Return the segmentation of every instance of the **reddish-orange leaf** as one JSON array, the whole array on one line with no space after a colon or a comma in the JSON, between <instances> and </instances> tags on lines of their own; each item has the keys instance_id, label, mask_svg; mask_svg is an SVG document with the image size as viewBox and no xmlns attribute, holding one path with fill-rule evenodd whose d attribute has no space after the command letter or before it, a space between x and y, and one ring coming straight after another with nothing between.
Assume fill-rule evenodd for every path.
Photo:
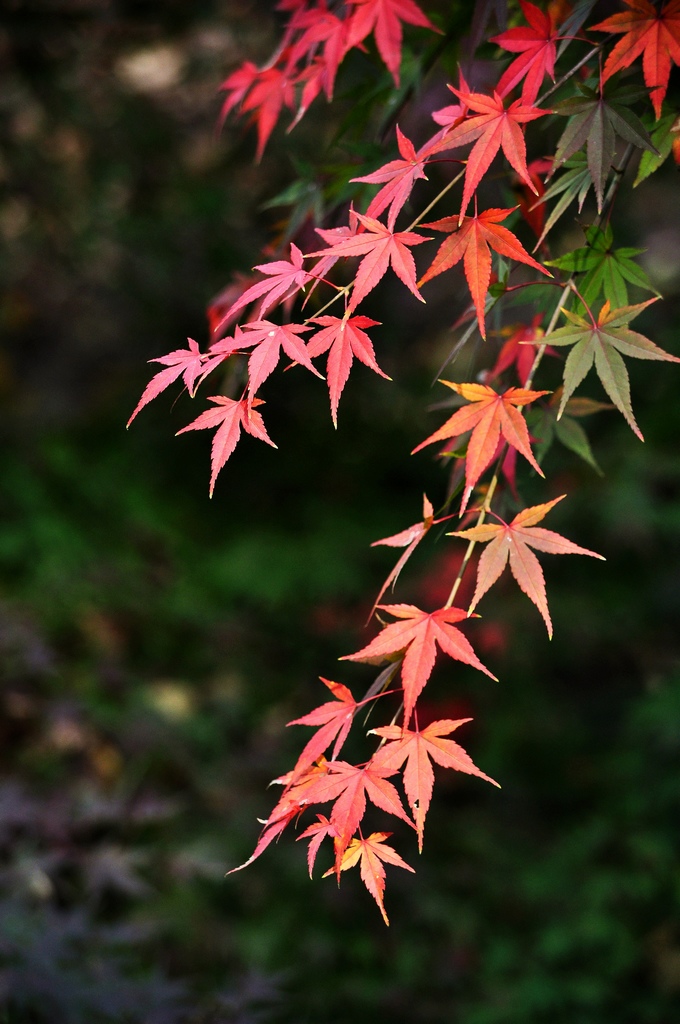
<instances>
[{"instance_id":1,"label":"reddish-orange leaf","mask_svg":"<svg viewBox=\"0 0 680 1024\"><path fill-rule=\"evenodd\" d=\"M413 0L351 0L354 9L351 16L349 31L348 48L356 46L362 42L370 32L373 32L378 50L382 59L392 75L396 85L399 86L399 75L401 60L402 36L402 22L437 31L437 29Z\"/></svg>"},{"instance_id":2,"label":"reddish-orange leaf","mask_svg":"<svg viewBox=\"0 0 680 1024\"><path fill-rule=\"evenodd\" d=\"M307 254L311 257L343 256L348 257L363 255L356 277L348 308L351 312L379 282L390 264L399 278L420 301L424 301L417 290L414 258L408 247L420 244L431 239L412 232L394 232L375 219L356 213L355 217L365 227L365 231L342 240L326 250Z\"/></svg>"},{"instance_id":3,"label":"reddish-orange leaf","mask_svg":"<svg viewBox=\"0 0 680 1024\"><path fill-rule=\"evenodd\" d=\"M295 725L318 726L317 731L308 742L301 753L291 775L293 779L322 755L335 738L332 756L335 760L342 747L349 732L356 709L364 702L356 702L350 690L342 684L320 677L336 699L319 706L305 716L287 723L288 726Z\"/></svg>"},{"instance_id":4,"label":"reddish-orange leaf","mask_svg":"<svg viewBox=\"0 0 680 1024\"><path fill-rule=\"evenodd\" d=\"M431 759L440 765L480 777L498 786L496 782L477 768L463 748L453 741L443 738L463 724L472 720L468 718L460 720L442 720L433 722L422 730L411 730L394 725L374 729L370 731L390 741L376 752L372 761L381 767L398 768L407 760L404 776L404 786L412 813L418 830L419 848L422 852L423 826L430 803L434 780L434 776Z\"/></svg>"},{"instance_id":5,"label":"reddish-orange leaf","mask_svg":"<svg viewBox=\"0 0 680 1024\"><path fill-rule=\"evenodd\" d=\"M430 148L429 144L424 145L417 153L412 143L401 131L397 124L396 129L400 158L390 161L371 174L351 179L353 182L379 183L384 185L373 199L366 212L367 216L377 218L385 209L389 209L387 225L389 229L393 230L398 215L410 196L416 180L421 179L427 180L424 169Z\"/></svg>"},{"instance_id":6,"label":"reddish-orange leaf","mask_svg":"<svg viewBox=\"0 0 680 1024\"><path fill-rule=\"evenodd\" d=\"M339 867L340 871L348 870L361 860L360 868L361 878L369 892L377 902L385 923L390 925L384 906L385 872L382 862L398 866L414 873L414 869L401 858L392 847L383 844L393 833L373 833L367 838L357 838L352 840L342 856ZM324 873L324 878L333 872L334 868Z\"/></svg>"},{"instance_id":7,"label":"reddish-orange leaf","mask_svg":"<svg viewBox=\"0 0 680 1024\"><path fill-rule=\"evenodd\" d=\"M402 682L404 693L404 722L407 726L417 699L428 680L435 663L437 645L449 656L474 667L492 678L496 678L479 660L469 642L460 630L451 625L466 618L466 613L458 607L442 608L430 614L412 605L398 604L378 606L399 620L384 627L381 633L368 645L352 655L344 656L341 660L378 662L405 651L402 666Z\"/></svg>"},{"instance_id":8,"label":"reddish-orange leaf","mask_svg":"<svg viewBox=\"0 0 680 1024\"><path fill-rule=\"evenodd\" d=\"M657 120L661 115L661 107L667 91L672 63L680 64L680 0L670 0L659 11L655 5L647 0L624 0L628 8L625 12L618 13L592 27L593 30L615 33L625 33L609 54L603 70L603 82L621 70L628 67L642 54L644 79L650 93Z\"/></svg>"},{"instance_id":9,"label":"reddish-orange leaf","mask_svg":"<svg viewBox=\"0 0 680 1024\"><path fill-rule=\"evenodd\" d=\"M398 792L387 777L395 774L398 769L384 768L369 762L362 766L356 766L343 761L329 761L328 774L311 783L303 793L307 805L336 800L329 819L336 832L336 869L339 870L339 861L347 846L357 830L366 810L366 796L382 810L394 815L415 827L403 808Z\"/></svg>"},{"instance_id":10,"label":"reddish-orange leaf","mask_svg":"<svg viewBox=\"0 0 680 1024\"><path fill-rule=\"evenodd\" d=\"M486 381L495 379L514 365L520 384L524 386L533 366L536 354L536 348L543 343L544 332L539 326L543 318L543 313L537 313L530 325L522 324L509 329L511 333L501 349L494 365L486 374ZM544 349L546 354L554 356L558 353L548 346Z\"/></svg>"},{"instance_id":11,"label":"reddish-orange leaf","mask_svg":"<svg viewBox=\"0 0 680 1024\"><path fill-rule=\"evenodd\" d=\"M226 873L231 874L248 866L256 860L274 839L278 839L289 823L303 811L309 802L308 793L320 778L325 778L328 773L328 764L322 757L317 764L309 768L294 785L290 785L290 776L273 780L286 786L284 792L272 811L265 824L253 854L242 864Z\"/></svg>"},{"instance_id":12,"label":"reddish-orange leaf","mask_svg":"<svg viewBox=\"0 0 680 1024\"><path fill-rule=\"evenodd\" d=\"M520 452L540 475L545 476L532 454L527 426L517 407L525 406L549 391L534 391L513 387L500 394L487 385L471 383L459 384L443 380L441 382L452 389L473 404L457 409L445 424L414 449L412 454L434 442L457 437L471 430L466 459L466 488L463 495L460 514L464 512L473 489L481 475L494 457L501 435L509 444Z\"/></svg>"},{"instance_id":13,"label":"reddish-orange leaf","mask_svg":"<svg viewBox=\"0 0 680 1024\"><path fill-rule=\"evenodd\" d=\"M524 79L522 90L522 101L527 104L533 104L537 97L546 73L554 80L554 70L556 55L556 41L561 38L557 32L554 9L545 13L527 0L520 0L520 5L528 24L510 29L505 32L489 39L509 51L520 54L504 72L496 87L499 94L504 97Z\"/></svg>"},{"instance_id":14,"label":"reddish-orange leaf","mask_svg":"<svg viewBox=\"0 0 680 1024\"><path fill-rule=\"evenodd\" d=\"M210 495L212 496L217 476L236 446L242 428L248 433L272 446L277 447L268 436L261 415L255 407L265 403L260 399L236 401L222 395L209 397L210 401L216 403L217 408L208 409L201 414L190 424L176 433L181 434L187 431L218 427L212 441Z\"/></svg>"},{"instance_id":15,"label":"reddish-orange leaf","mask_svg":"<svg viewBox=\"0 0 680 1024\"><path fill-rule=\"evenodd\" d=\"M458 217L449 217L427 224L429 228L449 233L439 250L431 266L418 283L419 287L429 280L449 269L463 259L465 274L476 311L481 334L485 339L485 303L491 277L491 256L490 247L502 255L529 265L548 276L553 276L526 251L514 234L499 224L514 211L510 209L488 209L472 217L464 217L460 223Z\"/></svg>"},{"instance_id":16,"label":"reddish-orange leaf","mask_svg":"<svg viewBox=\"0 0 680 1024\"><path fill-rule=\"evenodd\" d=\"M320 324L324 328L318 332L307 342L307 353L311 358L328 351L327 374L333 423L337 428L337 410L340 397L350 372L354 356L375 372L387 380L391 379L378 366L371 340L362 328L379 325L380 323L364 316L359 316L341 319L334 316L327 315L313 318L313 323Z\"/></svg>"},{"instance_id":17,"label":"reddish-orange leaf","mask_svg":"<svg viewBox=\"0 0 680 1024\"><path fill-rule=\"evenodd\" d=\"M324 838L328 837L337 838L337 833L334 827L329 820L323 815L318 814L317 817L317 822L311 825L297 837L297 841L307 838L310 838L307 857L308 861L308 867L310 878L312 878L314 865L319 848Z\"/></svg>"},{"instance_id":18,"label":"reddish-orange leaf","mask_svg":"<svg viewBox=\"0 0 680 1024\"><path fill-rule=\"evenodd\" d=\"M446 516L435 520L432 505L426 495L423 495L423 519L405 530L391 536L376 541L371 544L372 547L378 546L401 547L406 548L383 584L371 611L371 616L386 589L392 584L393 588L404 566L420 542L432 526L451 518L451 516Z\"/></svg>"},{"instance_id":19,"label":"reddish-orange leaf","mask_svg":"<svg viewBox=\"0 0 680 1024\"><path fill-rule=\"evenodd\" d=\"M473 195L495 156L501 148L513 168L528 187L535 191L527 166L524 136L520 125L552 112L523 104L522 100L515 100L505 109L502 97L495 91L493 97L478 93L465 92L449 86L462 102L477 113L457 125L440 140L435 149L440 152L460 147L476 141L468 156L460 218L461 223Z\"/></svg>"},{"instance_id":20,"label":"reddish-orange leaf","mask_svg":"<svg viewBox=\"0 0 680 1024\"><path fill-rule=\"evenodd\" d=\"M539 561L529 548L553 554L581 554L604 560L603 556L575 544L554 532L536 526L565 494L549 502L528 508L517 514L510 524L485 524L462 531L455 531L452 535L479 542L490 542L478 562L477 583L470 610L474 608L481 598L498 579L509 561L512 573L520 587L538 608L546 624L549 636L552 637L552 625L548 609L544 577Z\"/></svg>"},{"instance_id":21,"label":"reddish-orange leaf","mask_svg":"<svg viewBox=\"0 0 680 1024\"><path fill-rule=\"evenodd\" d=\"M224 360L224 355L213 356L201 353L195 339L188 338L188 348L175 351L149 361L162 363L166 368L155 375L147 385L127 424L127 428L142 408L160 394L181 375L188 392L193 398L199 376L201 379Z\"/></svg>"}]
</instances>

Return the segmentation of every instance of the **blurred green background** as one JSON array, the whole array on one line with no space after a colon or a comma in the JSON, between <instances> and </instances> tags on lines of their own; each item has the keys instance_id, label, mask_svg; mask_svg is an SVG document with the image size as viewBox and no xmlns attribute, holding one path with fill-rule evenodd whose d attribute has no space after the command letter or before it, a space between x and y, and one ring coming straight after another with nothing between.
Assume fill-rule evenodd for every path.
<instances>
[{"instance_id":1,"label":"blurred green background","mask_svg":"<svg viewBox=\"0 0 680 1024\"><path fill-rule=\"evenodd\" d=\"M4 1024L231 1024L389 1019L470 1024L670 1024L680 1016L680 379L670 364L633 365L633 404L647 443L641 446L619 417L600 413L591 426L602 478L564 449L547 454L549 497L571 491L550 525L608 559L545 560L556 638L549 643L540 616L510 581L494 590L468 634L501 683L442 664L430 683L432 715L475 718L462 738L478 765L504 785L499 792L468 776L438 782L417 875L388 873L388 931L357 877L309 881L303 851L288 835L245 872L224 879L224 872L249 856L273 798L266 784L291 766L303 733L283 726L322 700L319 673L362 687L371 673L335 661L365 641L362 625L391 558L368 544L417 520L423 491L441 503L446 483L434 458L407 454L434 426L429 385L449 347L452 313L439 294L426 321L409 297L387 291L378 357L393 385L358 369L340 404L340 431L333 431L323 385L295 370L268 388L267 423L278 452L244 438L208 501L208 435L172 436L197 413L188 396L165 395L123 430L150 373L144 361L207 335L205 306L235 272L256 263L286 211L263 207L331 138L349 104L311 114L290 137L279 128L259 168L253 166L254 136L235 125L217 137L218 84L238 61L266 58L278 38L269 3L248 1L9 0L0 30L0 208L2 444L0 448L0 733L0 1021ZM666 299L639 321L641 330L677 355L680 287L678 178L668 163L616 211L618 240L647 247L643 264ZM397 595L432 607L448 593L456 568L452 542L441 536ZM418 859L411 837L399 831L394 841L411 864ZM546 501L544 484L527 483L527 499Z\"/></svg>"}]
</instances>

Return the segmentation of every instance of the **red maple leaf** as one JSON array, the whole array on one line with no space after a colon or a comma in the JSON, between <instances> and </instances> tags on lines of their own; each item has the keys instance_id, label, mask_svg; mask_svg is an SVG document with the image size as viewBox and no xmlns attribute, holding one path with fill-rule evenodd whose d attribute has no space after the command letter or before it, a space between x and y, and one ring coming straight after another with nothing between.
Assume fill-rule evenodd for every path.
<instances>
[{"instance_id":1,"label":"red maple leaf","mask_svg":"<svg viewBox=\"0 0 680 1024\"><path fill-rule=\"evenodd\" d=\"M476 142L468 156L460 217L461 223L471 198L495 156L501 148L518 175L532 190L536 191L526 164L526 147L521 125L552 112L523 104L521 100L515 100L505 109L502 97L495 91L493 97L484 94L467 92L448 86L462 102L477 113L458 124L439 141L433 151L441 152Z\"/></svg>"},{"instance_id":2,"label":"red maple leaf","mask_svg":"<svg viewBox=\"0 0 680 1024\"><path fill-rule=\"evenodd\" d=\"M390 265L398 277L420 301L424 301L417 290L414 258L408 247L420 244L431 239L412 232L394 232L373 218L356 213L355 217L366 230L338 242L329 249L307 254L311 257L323 257L336 256L349 257L363 255L356 277L348 308L351 312L379 282Z\"/></svg>"},{"instance_id":3,"label":"red maple leaf","mask_svg":"<svg viewBox=\"0 0 680 1024\"><path fill-rule=\"evenodd\" d=\"M351 0L354 9L352 13L349 27L348 48L357 46L373 31L379 53L398 87L401 61L402 35L402 22L439 31L426 16L413 0Z\"/></svg>"},{"instance_id":4,"label":"red maple leaf","mask_svg":"<svg viewBox=\"0 0 680 1024\"><path fill-rule=\"evenodd\" d=\"M333 423L337 428L337 410L340 397L350 372L354 356L375 372L387 380L391 379L378 366L371 340L362 328L379 325L379 322L363 316L338 318L330 315L313 318L313 322L324 327L307 342L307 352L310 357L315 357L330 349L327 364L327 374Z\"/></svg>"},{"instance_id":5,"label":"red maple leaf","mask_svg":"<svg viewBox=\"0 0 680 1024\"><path fill-rule=\"evenodd\" d=\"M523 13L529 25L512 28L490 39L508 51L520 54L504 72L496 87L497 92L502 96L507 95L524 78L521 97L524 103L533 104L537 97L546 73L554 80L554 69L556 57L556 41L561 38L558 33L553 11L544 12L527 0L519 0Z\"/></svg>"},{"instance_id":6,"label":"red maple leaf","mask_svg":"<svg viewBox=\"0 0 680 1024\"><path fill-rule=\"evenodd\" d=\"M279 837L291 821L304 811L309 802L307 795L319 779L328 776L328 764L322 757L318 763L308 769L295 785L289 785L290 777L274 780L275 783L286 785L284 792L272 811L269 818L264 822L265 826L261 833L252 855L242 864L230 870L227 874L239 871L253 863L275 839Z\"/></svg>"},{"instance_id":7,"label":"red maple leaf","mask_svg":"<svg viewBox=\"0 0 680 1024\"><path fill-rule=\"evenodd\" d=\"M291 242L291 261L279 260L259 265L254 268L266 276L265 280L258 281L240 294L236 301L223 313L221 321L217 325L215 333L219 332L226 324L233 322L237 313L261 297L262 301L257 311L256 317L259 321L271 307L295 294L310 280L311 276L303 267L303 254L295 244Z\"/></svg>"},{"instance_id":8,"label":"red maple leaf","mask_svg":"<svg viewBox=\"0 0 680 1024\"><path fill-rule=\"evenodd\" d=\"M334 739L335 741L331 758L336 759L350 730L355 711L366 701L356 702L350 690L344 685L319 677L336 699L325 703L302 717L287 723L287 725L303 725L318 726L317 730L303 749L291 774L291 778L295 779L301 772L305 770L323 754Z\"/></svg>"},{"instance_id":9,"label":"red maple leaf","mask_svg":"<svg viewBox=\"0 0 680 1024\"><path fill-rule=\"evenodd\" d=\"M338 69L347 51L348 21L340 19L327 9L326 3L322 3L311 9L303 10L295 20L295 29L301 31L301 36L290 46L288 70L292 71L295 64L316 54L320 44L323 48L322 53L318 58L320 65L323 69L323 87L328 101L332 100L334 84ZM303 100L304 109L309 105L309 101L305 104Z\"/></svg>"},{"instance_id":10,"label":"red maple leaf","mask_svg":"<svg viewBox=\"0 0 680 1024\"><path fill-rule=\"evenodd\" d=\"M167 367L156 374L147 385L139 401L127 423L127 428L142 408L161 393L182 375L189 394L193 397L198 379L203 377L223 361L223 355L213 356L201 353L195 339L188 338L188 348L175 351L149 361L161 363Z\"/></svg>"},{"instance_id":11,"label":"red maple leaf","mask_svg":"<svg viewBox=\"0 0 680 1024\"><path fill-rule=\"evenodd\" d=\"M478 776L498 786L496 782L477 768L465 750L455 742L444 737L471 719L467 718L459 721L447 720L434 721L422 730L411 730L394 725L372 729L372 733L390 741L375 753L373 760L376 765L398 769L407 760L404 776L404 786L418 832L419 848L421 853L425 817L429 808L433 788L434 776L431 760L442 766Z\"/></svg>"},{"instance_id":12,"label":"red maple leaf","mask_svg":"<svg viewBox=\"0 0 680 1024\"><path fill-rule=\"evenodd\" d=\"M249 402L253 402L253 397L259 388L275 369L279 361L282 349L293 361L301 364L318 377L322 376L316 369L311 362L303 340L297 335L312 329L308 326L293 324L278 325L268 320L263 320L245 324L243 330L237 329L233 338L226 338L212 347L210 351L230 354L252 346L256 346L249 358L248 365L249 382L248 386Z\"/></svg>"},{"instance_id":13,"label":"red maple leaf","mask_svg":"<svg viewBox=\"0 0 680 1024\"><path fill-rule=\"evenodd\" d=\"M379 546L402 547L406 548L383 584L371 610L370 617L374 611L386 589L392 584L393 588L404 566L411 556L420 542L432 526L447 520L452 516L446 516L435 520L433 506L424 493L423 498L423 516L422 520L408 528L394 535L372 542L371 547Z\"/></svg>"},{"instance_id":14,"label":"red maple leaf","mask_svg":"<svg viewBox=\"0 0 680 1024\"><path fill-rule=\"evenodd\" d=\"M400 158L390 161L371 174L351 179L352 182L384 183L369 205L365 215L376 219L385 209L389 209L387 225L393 231L397 216L409 198L416 180L421 179L428 180L423 170L432 146L426 143L417 153L412 143L401 131L397 124L396 129Z\"/></svg>"},{"instance_id":15,"label":"red maple leaf","mask_svg":"<svg viewBox=\"0 0 680 1024\"><path fill-rule=\"evenodd\" d=\"M251 121L257 124L258 139L256 157L257 163L261 159L264 149L284 105L289 108L293 108L294 96L294 82L286 72L277 67L268 67L258 72L254 81L242 102L241 106L242 112L252 112Z\"/></svg>"},{"instance_id":16,"label":"red maple leaf","mask_svg":"<svg viewBox=\"0 0 680 1024\"><path fill-rule=\"evenodd\" d=\"M562 495L552 501L525 509L516 515L511 523L485 524L451 534L470 541L491 542L479 559L476 590L470 607L471 611L481 598L499 578L508 562L512 573L520 587L538 608L544 620L550 637L553 631L548 609L544 577L539 561L529 548L553 554L582 554L604 560L603 556L575 544L555 532L534 526L566 495Z\"/></svg>"},{"instance_id":17,"label":"red maple leaf","mask_svg":"<svg viewBox=\"0 0 680 1024\"><path fill-rule=\"evenodd\" d=\"M382 862L398 866L414 873L414 869L409 866L392 847L383 844L392 833L382 833L373 833L366 838L353 839L342 856L339 867L340 871L348 870L360 861L361 878L369 892L376 901L386 925L390 925L384 906L385 872ZM331 874L334 869L330 869L324 876Z\"/></svg>"},{"instance_id":18,"label":"red maple leaf","mask_svg":"<svg viewBox=\"0 0 680 1024\"><path fill-rule=\"evenodd\" d=\"M366 810L366 798L382 810L394 815L415 827L403 808L398 792L387 777L396 773L397 769L378 767L371 761L364 765L355 766L343 761L328 761L328 774L319 776L306 789L304 796L306 804L324 803L330 800L335 800L329 821L335 830L336 871L340 871L340 859L357 830Z\"/></svg>"},{"instance_id":19,"label":"red maple leaf","mask_svg":"<svg viewBox=\"0 0 680 1024\"><path fill-rule=\"evenodd\" d=\"M217 407L204 411L190 424L176 433L181 434L191 430L218 428L212 440L210 495L212 497L217 476L236 446L242 428L248 433L272 446L277 447L268 436L261 415L255 407L264 403L260 399L236 401L222 395L208 397L210 401L216 403Z\"/></svg>"},{"instance_id":20,"label":"red maple leaf","mask_svg":"<svg viewBox=\"0 0 680 1024\"><path fill-rule=\"evenodd\" d=\"M466 488L463 495L460 514L464 512L471 493L479 478L494 457L502 434L509 444L520 452L540 475L545 476L532 454L527 426L517 407L525 406L548 392L527 390L513 387L500 394L487 385L472 383L459 384L442 380L441 382L452 389L473 404L457 409L445 424L414 449L412 454L437 441L457 437L471 430L466 459Z\"/></svg>"},{"instance_id":21,"label":"red maple leaf","mask_svg":"<svg viewBox=\"0 0 680 1024\"><path fill-rule=\"evenodd\" d=\"M539 327L543 318L543 313L539 313L534 316L531 325L521 324L510 329L511 333L501 348L494 366L486 374L485 381L491 381L498 377L511 367L515 366L520 385L524 386L531 371L536 355L536 347L542 343L545 332ZM546 348L546 354L556 355L555 350Z\"/></svg>"},{"instance_id":22,"label":"red maple leaf","mask_svg":"<svg viewBox=\"0 0 680 1024\"><path fill-rule=\"evenodd\" d=\"M548 276L552 276L544 267L530 256L513 233L498 223L508 217L513 209L490 209L471 217L449 217L430 223L426 227L449 233L440 247L430 267L418 283L419 288L428 281L454 266L462 259L466 277L475 308L482 337L486 338L485 325L485 302L491 278L492 259L490 247L504 256L529 265Z\"/></svg>"},{"instance_id":23,"label":"red maple leaf","mask_svg":"<svg viewBox=\"0 0 680 1024\"><path fill-rule=\"evenodd\" d=\"M368 645L352 655L345 656L339 660L365 661L382 660L405 651L402 666L402 682L404 693L404 724L408 725L416 700L427 682L434 666L437 645L449 656L472 666L495 679L493 675L479 660L469 642L460 630L451 625L466 618L466 613L458 607L442 608L430 614L410 604L379 605L378 607L400 620L385 626L379 635Z\"/></svg>"},{"instance_id":24,"label":"red maple leaf","mask_svg":"<svg viewBox=\"0 0 680 1024\"><path fill-rule=\"evenodd\" d=\"M298 836L296 842L310 837L307 856L309 875L312 879L314 865L319 848L324 838L329 837L336 838L337 834L336 829L324 815L318 814L316 822L309 826Z\"/></svg>"},{"instance_id":25,"label":"red maple leaf","mask_svg":"<svg viewBox=\"0 0 680 1024\"><path fill-rule=\"evenodd\" d=\"M657 120L661 115L661 107L667 91L672 63L680 64L680 0L671 0L658 10L656 6L647 0L623 0L630 10L616 14L593 26L593 30L615 33L625 33L609 54L603 70L603 82L621 70L628 67L642 54L645 85L651 90L650 97L653 104Z\"/></svg>"}]
</instances>

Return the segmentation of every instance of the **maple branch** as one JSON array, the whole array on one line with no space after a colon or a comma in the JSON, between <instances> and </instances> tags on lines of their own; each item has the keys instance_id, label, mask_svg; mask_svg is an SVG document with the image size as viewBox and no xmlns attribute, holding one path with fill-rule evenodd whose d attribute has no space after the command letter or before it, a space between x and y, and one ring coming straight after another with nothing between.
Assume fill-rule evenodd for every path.
<instances>
[{"instance_id":1,"label":"maple branch","mask_svg":"<svg viewBox=\"0 0 680 1024\"><path fill-rule=\"evenodd\" d=\"M601 50L603 46L613 36L609 36L596 45L567 72L542 94L536 100L535 105L539 106L569 80L594 56Z\"/></svg>"},{"instance_id":2,"label":"maple branch","mask_svg":"<svg viewBox=\"0 0 680 1024\"><path fill-rule=\"evenodd\" d=\"M476 526L480 526L484 523L486 516L490 511L490 504L493 498L500 476L500 470L507 446L507 443L504 447L500 456L481 509L477 519ZM443 607L447 608L451 607L454 601L477 542L474 540L470 540L457 575L446 603Z\"/></svg>"},{"instance_id":3,"label":"maple branch","mask_svg":"<svg viewBox=\"0 0 680 1024\"><path fill-rule=\"evenodd\" d=\"M447 184L438 194L412 222L405 231L409 232L419 225L434 207L465 174L466 168L465 165L458 174L452 179Z\"/></svg>"}]
</instances>

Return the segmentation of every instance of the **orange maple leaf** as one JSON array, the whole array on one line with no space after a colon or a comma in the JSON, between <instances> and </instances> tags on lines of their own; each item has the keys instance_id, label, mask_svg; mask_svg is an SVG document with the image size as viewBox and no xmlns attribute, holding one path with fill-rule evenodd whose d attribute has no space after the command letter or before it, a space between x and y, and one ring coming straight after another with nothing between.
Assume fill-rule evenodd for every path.
<instances>
[{"instance_id":1,"label":"orange maple leaf","mask_svg":"<svg viewBox=\"0 0 680 1024\"><path fill-rule=\"evenodd\" d=\"M513 212L513 208L503 209L488 209L472 217L463 217L462 222L456 217L449 217L427 224L428 228L450 233L439 249L431 266L418 283L419 288L429 280L449 269L463 259L464 270L476 311L481 335L485 339L485 302L490 282L492 261L490 247L502 255L529 265L548 276L553 276L526 251L514 234L499 224Z\"/></svg>"},{"instance_id":2,"label":"orange maple leaf","mask_svg":"<svg viewBox=\"0 0 680 1024\"><path fill-rule=\"evenodd\" d=\"M672 63L680 64L680 0L672 0L664 5L660 12L649 0L624 0L629 10L616 14L592 27L593 30L615 33L625 33L610 53L603 68L603 82L619 71L630 66L638 56L643 55L643 70L645 83L650 90L650 97L658 120L661 115L661 107L667 91Z\"/></svg>"},{"instance_id":3,"label":"orange maple leaf","mask_svg":"<svg viewBox=\"0 0 680 1024\"><path fill-rule=\"evenodd\" d=\"M401 621L388 624L374 640L359 651L339 660L367 661L382 660L405 650L402 667L402 682L404 693L404 724L408 725L416 700L427 682L434 666L437 645L450 657L475 667L492 678L496 678L478 659L471 645L461 631L451 624L467 618L466 612L457 607L441 608L429 614L410 604L379 605L379 607Z\"/></svg>"},{"instance_id":4,"label":"orange maple leaf","mask_svg":"<svg viewBox=\"0 0 680 1024\"><path fill-rule=\"evenodd\" d=\"M372 762L382 767L398 769L407 760L403 778L405 790L418 831L419 849L422 853L422 843L424 822L430 804L434 780L434 774L430 758L439 765L481 777L497 786L496 782L477 768L470 757L460 745L444 737L471 719L453 721L448 719L433 722L422 730L411 730L394 725L377 728L370 731L390 741L376 752Z\"/></svg>"},{"instance_id":5,"label":"orange maple leaf","mask_svg":"<svg viewBox=\"0 0 680 1024\"><path fill-rule=\"evenodd\" d=\"M501 435L509 444L520 452L540 475L544 475L531 450L528 430L524 419L516 408L529 404L549 391L534 391L511 387L501 395L487 385L471 383L459 384L443 380L441 382L452 389L473 404L456 410L446 423L413 450L412 455L431 443L456 437L471 430L466 459L466 486L461 504L460 515L464 512L473 489L481 475L494 457Z\"/></svg>"},{"instance_id":6,"label":"orange maple leaf","mask_svg":"<svg viewBox=\"0 0 680 1024\"><path fill-rule=\"evenodd\" d=\"M509 561L511 571L520 587L539 610L545 622L550 638L553 631L548 609L544 577L539 561L529 548L553 554L582 554L604 560L603 556L575 544L555 532L534 526L566 495L562 495L552 501L525 509L516 515L510 524L484 524L462 531L455 531L451 534L471 541L490 542L479 560L476 589L469 611L473 610L481 598L498 579Z\"/></svg>"},{"instance_id":7,"label":"orange maple leaf","mask_svg":"<svg viewBox=\"0 0 680 1024\"><path fill-rule=\"evenodd\" d=\"M369 892L377 902L385 923L390 924L384 907L385 871L382 864L383 861L403 868L414 873L414 869L401 858L392 847L383 844L393 833L372 833L367 839L359 838L353 839L342 856L339 871L348 870L360 861L361 878ZM323 877L330 875L335 869L329 869Z\"/></svg>"}]
</instances>

